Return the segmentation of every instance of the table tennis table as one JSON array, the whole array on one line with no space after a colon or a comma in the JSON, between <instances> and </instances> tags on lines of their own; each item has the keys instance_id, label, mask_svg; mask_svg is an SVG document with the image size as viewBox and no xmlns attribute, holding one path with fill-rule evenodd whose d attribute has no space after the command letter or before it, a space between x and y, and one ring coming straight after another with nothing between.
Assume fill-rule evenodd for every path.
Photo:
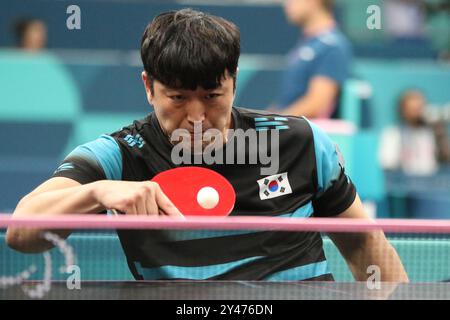
<instances>
[{"instance_id":1,"label":"table tennis table","mask_svg":"<svg viewBox=\"0 0 450 320\"><path fill-rule=\"evenodd\" d=\"M363 300L378 299L401 300L450 300L450 282L400 284L390 283L381 283L381 287L369 289L368 284L364 282L274 282L248 281L126 281L122 282L116 281L82 281L80 289L68 289L66 283L62 281L51 282L51 289L44 295L43 299L74 300L88 300L95 299L108 300L112 299L117 300L204 300ZM29 282L7 288L0 288L0 300L32 299L24 292L23 287L30 287L36 284Z\"/></svg>"}]
</instances>

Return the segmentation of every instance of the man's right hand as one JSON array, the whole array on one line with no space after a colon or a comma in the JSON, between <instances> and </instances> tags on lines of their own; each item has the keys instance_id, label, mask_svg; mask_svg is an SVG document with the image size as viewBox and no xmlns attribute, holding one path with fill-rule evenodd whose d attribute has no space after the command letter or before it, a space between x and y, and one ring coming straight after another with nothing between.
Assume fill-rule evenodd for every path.
<instances>
[{"instance_id":1,"label":"man's right hand","mask_svg":"<svg viewBox=\"0 0 450 320\"><path fill-rule=\"evenodd\" d=\"M150 216L165 215L175 217L183 217L183 215L163 192L157 183L149 181L138 182L124 181L105 181L97 181L94 190L94 198L104 209L115 210L128 215L145 215Z\"/></svg>"},{"instance_id":2,"label":"man's right hand","mask_svg":"<svg viewBox=\"0 0 450 320\"><path fill-rule=\"evenodd\" d=\"M131 215L165 215L173 217L183 218L183 216L175 206L162 191L157 183L149 181L140 182L118 181L102 180L82 185L78 182L69 178L55 177L46 181L21 200L14 211L14 217L47 216L57 216L74 213L83 214L102 212L106 209L115 210ZM48 230L40 229L15 228L11 227L7 229L6 240L10 247L21 252L36 253L50 249L53 245L41 237L42 233ZM56 233L62 238L66 238L70 234L70 230L61 230Z\"/></svg>"}]
</instances>

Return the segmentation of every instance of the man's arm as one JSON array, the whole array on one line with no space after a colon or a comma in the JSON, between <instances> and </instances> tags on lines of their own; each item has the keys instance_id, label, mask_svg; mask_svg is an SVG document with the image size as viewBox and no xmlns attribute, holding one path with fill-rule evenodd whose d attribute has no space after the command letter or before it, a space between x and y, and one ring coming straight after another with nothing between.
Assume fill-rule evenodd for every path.
<instances>
[{"instance_id":1,"label":"man's arm","mask_svg":"<svg viewBox=\"0 0 450 320\"><path fill-rule=\"evenodd\" d=\"M358 281L365 281L368 279L367 268L371 265L378 266L381 272L381 281L390 282L408 282L409 280L401 261L396 251L388 241L382 231L372 231L374 232L356 233L330 233L329 235L345 259L354 277ZM358 196L357 195L352 205L336 218L350 218L369 219Z\"/></svg>"},{"instance_id":2,"label":"man's arm","mask_svg":"<svg viewBox=\"0 0 450 320\"><path fill-rule=\"evenodd\" d=\"M308 118L315 118L324 114L336 101L339 90L339 86L336 81L328 77L320 76L315 76L310 82L306 94L298 99L284 110L283 110L281 114L297 116L304 116Z\"/></svg>"},{"instance_id":3,"label":"man's arm","mask_svg":"<svg viewBox=\"0 0 450 320\"><path fill-rule=\"evenodd\" d=\"M164 194L156 183L150 181L138 182L102 180L82 185L78 182L69 178L55 177L45 182L19 202L14 212L14 217L48 216L56 217L61 215L75 213L79 214L96 213L109 209L115 209L129 215L159 215L161 211L170 216L182 217L181 213ZM47 230L37 229L15 228L8 228L6 238L7 244L14 249L23 252L41 252L49 249L53 246L40 236ZM56 231L61 237L66 238L70 235L70 230Z\"/></svg>"},{"instance_id":4,"label":"man's arm","mask_svg":"<svg viewBox=\"0 0 450 320\"><path fill-rule=\"evenodd\" d=\"M56 216L64 214L77 212L81 213L98 212L100 208L93 198L94 184L82 185L76 181L71 179L60 177L56 177L45 182L29 194L22 198L18 204L14 212L13 217L50 216ZM41 235L45 230L38 229L16 228L8 228L6 236L6 242L12 248L20 251L29 253L40 252L50 249L52 245L43 239ZM57 233L60 237L65 238L69 236L70 230L51 231Z\"/></svg>"}]
</instances>

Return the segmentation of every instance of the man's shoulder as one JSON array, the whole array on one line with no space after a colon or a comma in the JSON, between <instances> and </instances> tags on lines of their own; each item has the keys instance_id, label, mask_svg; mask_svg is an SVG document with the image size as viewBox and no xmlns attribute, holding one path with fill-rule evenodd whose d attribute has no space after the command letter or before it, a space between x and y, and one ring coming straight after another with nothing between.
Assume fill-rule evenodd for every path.
<instances>
[{"instance_id":1,"label":"man's shoulder","mask_svg":"<svg viewBox=\"0 0 450 320\"><path fill-rule=\"evenodd\" d=\"M140 119L133 120L133 122L123 126L122 128L111 133L109 135L113 137L119 137L124 135L125 134L138 134L143 132L147 127L151 126L151 120L152 114L150 114L145 117Z\"/></svg>"},{"instance_id":2,"label":"man's shoulder","mask_svg":"<svg viewBox=\"0 0 450 320\"><path fill-rule=\"evenodd\" d=\"M313 46L315 50L319 56L324 56L332 52L343 55L348 56L352 56L352 47L350 41L346 37L340 30L336 29L318 36L314 39Z\"/></svg>"},{"instance_id":3,"label":"man's shoulder","mask_svg":"<svg viewBox=\"0 0 450 320\"><path fill-rule=\"evenodd\" d=\"M125 125L121 128L105 135L115 140L122 152L126 151L128 153L130 152L136 155L141 154L141 151L147 148L150 141L155 140L151 137L156 134L156 130L153 129L154 124L152 120L152 114L150 114L145 117L140 119L135 120L127 125Z\"/></svg>"},{"instance_id":4,"label":"man's shoulder","mask_svg":"<svg viewBox=\"0 0 450 320\"><path fill-rule=\"evenodd\" d=\"M236 107L233 109L238 113L239 121L241 122L239 127L245 130L247 129L254 130L258 132L268 130L278 130L282 140L291 142L300 141L294 139L300 139L303 141L308 140L312 140L313 136L310 122L305 117L301 117L281 115L270 111L250 109L248 108Z\"/></svg>"},{"instance_id":5,"label":"man's shoulder","mask_svg":"<svg viewBox=\"0 0 450 320\"><path fill-rule=\"evenodd\" d=\"M322 43L323 44L329 46L338 46L349 45L350 43L346 36L340 29L336 28L320 35L318 35L316 39Z\"/></svg>"}]
</instances>

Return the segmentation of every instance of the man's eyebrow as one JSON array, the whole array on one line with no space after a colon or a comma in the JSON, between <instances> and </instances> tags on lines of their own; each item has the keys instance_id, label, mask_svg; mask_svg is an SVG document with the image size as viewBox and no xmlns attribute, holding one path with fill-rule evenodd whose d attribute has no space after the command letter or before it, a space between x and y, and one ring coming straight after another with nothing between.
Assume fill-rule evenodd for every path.
<instances>
[{"instance_id":1,"label":"man's eyebrow","mask_svg":"<svg viewBox=\"0 0 450 320\"><path fill-rule=\"evenodd\" d=\"M186 89L178 88L173 88L164 86L164 87L161 88L161 90L164 94L175 93L180 93L180 94ZM211 92L217 90L224 90L225 88L226 87L221 84L220 85L214 88L208 89L200 88L203 90L207 92Z\"/></svg>"},{"instance_id":2,"label":"man's eyebrow","mask_svg":"<svg viewBox=\"0 0 450 320\"><path fill-rule=\"evenodd\" d=\"M226 87L222 85L224 84L219 84L218 86L210 89L206 89L206 91L208 91L221 90L225 88Z\"/></svg>"},{"instance_id":3,"label":"man's eyebrow","mask_svg":"<svg viewBox=\"0 0 450 320\"><path fill-rule=\"evenodd\" d=\"M177 92L175 93L180 93L181 91L180 89L165 87L162 88L163 93L172 93Z\"/></svg>"}]
</instances>

